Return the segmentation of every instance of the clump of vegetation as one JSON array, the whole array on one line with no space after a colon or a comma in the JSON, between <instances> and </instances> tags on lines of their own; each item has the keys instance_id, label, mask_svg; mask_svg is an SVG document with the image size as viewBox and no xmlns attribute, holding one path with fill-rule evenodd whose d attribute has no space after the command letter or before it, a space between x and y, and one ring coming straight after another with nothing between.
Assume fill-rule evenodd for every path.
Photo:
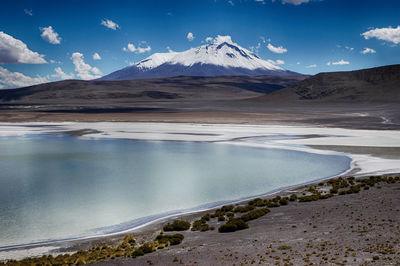
<instances>
[{"instance_id":1,"label":"clump of vegetation","mask_svg":"<svg viewBox=\"0 0 400 266\"><path fill-rule=\"evenodd\" d=\"M329 193L328 194L324 194L323 196L321 193L318 197L318 199L327 199L334 196L333 194Z\"/></svg>"},{"instance_id":2,"label":"clump of vegetation","mask_svg":"<svg viewBox=\"0 0 400 266\"><path fill-rule=\"evenodd\" d=\"M288 205L289 201L288 203L289 199L286 197L284 197L279 200L279 204L283 206L284 205Z\"/></svg>"},{"instance_id":3,"label":"clump of vegetation","mask_svg":"<svg viewBox=\"0 0 400 266\"><path fill-rule=\"evenodd\" d=\"M153 242L147 242L138 247L136 245L136 241L132 235L126 235L122 240L122 242L115 246L101 245L94 246L87 250L81 250L71 254L62 254L55 257L51 255L46 255L36 258L27 258L19 261L13 260L8 261L5 265L13 265L17 266L24 265L70 265L89 264L99 262L110 259L114 259L120 257L129 257L134 258L145 255L147 253L155 252L158 249L163 248L168 245L176 245L182 242L183 237L180 233L172 236L162 235L158 236Z\"/></svg>"},{"instance_id":4,"label":"clump of vegetation","mask_svg":"<svg viewBox=\"0 0 400 266\"><path fill-rule=\"evenodd\" d=\"M248 205L258 207L262 207L266 206L266 200L262 200L261 198L256 198L254 199L250 201L249 201Z\"/></svg>"},{"instance_id":5,"label":"clump of vegetation","mask_svg":"<svg viewBox=\"0 0 400 266\"><path fill-rule=\"evenodd\" d=\"M281 207L280 206L279 202L277 202L272 200L268 200L266 202L266 206L269 208Z\"/></svg>"},{"instance_id":6,"label":"clump of vegetation","mask_svg":"<svg viewBox=\"0 0 400 266\"><path fill-rule=\"evenodd\" d=\"M207 220L203 217L199 220L197 220L193 222L192 229L190 230L195 231L199 231L203 232L205 231L212 230L214 229L207 224Z\"/></svg>"},{"instance_id":7,"label":"clump of vegetation","mask_svg":"<svg viewBox=\"0 0 400 266\"><path fill-rule=\"evenodd\" d=\"M263 209L258 209L248 212L248 213L241 216L240 219L246 222L252 220L256 219L265 215L271 211L267 208L261 208Z\"/></svg>"},{"instance_id":8,"label":"clump of vegetation","mask_svg":"<svg viewBox=\"0 0 400 266\"><path fill-rule=\"evenodd\" d=\"M291 248L291 246L290 246L282 245L284 246L280 246L276 249L281 250L290 250Z\"/></svg>"},{"instance_id":9,"label":"clump of vegetation","mask_svg":"<svg viewBox=\"0 0 400 266\"><path fill-rule=\"evenodd\" d=\"M221 212L229 212L233 210L234 208L234 206L232 205L226 205L220 208Z\"/></svg>"},{"instance_id":10,"label":"clump of vegetation","mask_svg":"<svg viewBox=\"0 0 400 266\"><path fill-rule=\"evenodd\" d=\"M166 224L163 228L164 231L185 231L189 229L191 224L189 222L181 220L176 220L171 223Z\"/></svg>"},{"instance_id":11,"label":"clump of vegetation","mask_svg":"<svg viewBox=\"0 0 400 266\"><path fill-rule=\"evenodd\" d=\"M296 194L293 194L289 197L289 201L296 201L297 199L297 195Z\"/></svg>"},{"instance_id":12,"label":"clump of vegetation","mask_svg":"<svg viewBox=\"0 0 400 266\"><path fill-rule=\"evenodd\" d=\"M171 245L177 245L181 243L184 238L185 237L181 234L167 235L161 234L157 236L155 240L156 241L161 244L165 244L166 246Z\"/></svg>"},{"instance_id":13,"label":"clump of vegetation","mask_svg":"<svg viewBox=\"0 0 400 266\"><path fill-rule=\"evenodd\" d=\"M239 206L234 209L233 212L236 213L238 212L243 213L254 210L255 208L255 206L253 205L248 205L246 206Z\"/></svg>"},{"instance_id":14,"label":"clump of vegetation","mask_svg":"<svg viewBox=\"0 0 400 266\"><path fill-rule=\"evenodd\" d=\"M306 202L315 201L319 199L320 195L320 193L315 193L317 194L308 195L300 197L298 199L299 202Z\"/></svg>"},{"instance_id":15,"label":"clump of vegetation","mask_svg":"<svg viewBox=\"0 0 400 266\"><path fill-rule=\"evenodd\" d=\"M242 219L238 219L232 218L234 219L230 219L226 224L221 225L218 229L219 232L221 233L232 232L249 228L248 224L244 221Z\"/></svg>"}]
</instances>

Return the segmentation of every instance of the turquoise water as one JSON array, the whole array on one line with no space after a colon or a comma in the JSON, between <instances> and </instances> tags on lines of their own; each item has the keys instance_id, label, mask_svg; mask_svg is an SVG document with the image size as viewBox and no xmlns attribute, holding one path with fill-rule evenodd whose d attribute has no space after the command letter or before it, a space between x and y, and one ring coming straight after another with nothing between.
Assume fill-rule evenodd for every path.
<instances>
[{"instance_id":1,"label":"turquoise water","mask_svg":"<svg viewBox=\"0 0 400 266\"><path fill-rule=\"evenodd\" d=\"M210 143L159 141L143 141L112 139L87 139L58 135L32 135L23 137L4 137L0 139L0 247L52 240L79 237L113 232L125 229L176 211L194 208L204 205L209 207L219 203L262 194L284 186L293 185L338 174L349 168L350 159L344 156L330 155L319 155L301 152L276 149L257 148Z\"/></svg>"}]
</instances>

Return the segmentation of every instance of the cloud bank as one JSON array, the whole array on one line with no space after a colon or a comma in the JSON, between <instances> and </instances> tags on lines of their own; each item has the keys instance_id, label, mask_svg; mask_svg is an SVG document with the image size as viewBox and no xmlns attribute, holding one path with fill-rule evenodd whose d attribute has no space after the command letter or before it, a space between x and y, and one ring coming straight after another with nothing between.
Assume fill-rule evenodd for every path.
<instances>
[{"instance_id":1,"label":"cloud bank","mask_svg":"<svg viewBox=\"0 0 400 266\"><path fill-rule=\"evenodd\" d=\"M1 31L0 32L0 64L40 64L47 63L45 59L44 60L44 56L36 52L31 51L24 42L14 38L11 36Z\"/></svg>"},{"instance_id":2,"label":"cloud bank","mask_svg":"<svg viewBox=\"0 0 400 266\"><path fill-rule=\"evenodd\" d=\"M282 0L282 3L286 3L296 5L301 5L301 4L310 2L310 0Z\"/></svg>"},{"instance_id":3,"label":"cloud bank","mask_svg":"<svg viewBox=\"0 0 400 266\"><path fill-rule=\"evenodd\" d=\"M327 64L328 66L333 65L349 65L350 63L349 61L345 61L344 59L339 60L341 61L332 62L328 62Z\"/></svg>"},{"instance_id":4,"label":"cloud bank","mask_svg":"<svg viewBox=\"0 0 400 266\"><path fill-rule=\"evenodd\" d=\"M363 48L365 49L361 51L362 54L366 54L370 53L373 54L377 52L373 49L371 48L366 47L368 48Z\"/></svg>"},{"instance_id":5,"label":"cloud bank","mask_svg":"<svg viewBox=\"0 0 400 266\"><path fill-rule=\"evenodd\" d=\"M273 46L270 42L267 46L267 47L271 52L276 53L283 54L281 53L286 53L287 51L287 49L282 46L277 47Z\"/></svg>"},{"instance_id":6,"label":"cloud bank","mask_svg":"<svg viewBox=\"0 0 400 266\"><path fill-rule=\"evenodd\" d=\"M119 25L111 20L107 19L101 21L101 25L102 25L110 29L115 30L119 28Z\"/></svg>"},{"instance_id":7,"label":"cloud bank","mask_svg":"<svg viewBox=\"0 0 400 266\"><path fill-rule=\"evenodd\" d=\"M51 75L53 78L65 80L66 79L72 79L74 78L74 74L72 73L68 74L64 73L62 69L60 68L62 67L58 67L53 70L57 73Z\"/></svg>"},{"instance_id":8,"label":"cloud bank","mask_svg":"<svg viewBox=\"0 0 400 266\"><path fill-rule=\"evenodd\" d=\"M51 25L47 27L41 27L40 29L42 32L41 37L43 40L52 44L60 44L61 42L61 38L57 32L55 32Z\"/></svg>"},{"instance_id":9,"label":"cloud bank","mask_svg":"<svg viewBox=\"0 0 400 266\"><path fill-rule=\"evenodd\" d=\"M146 47L142 47L139 43L139 46L136 47L134 44L130 43L128 43L127 47L123 47L123 51L128 52L133 52L139 54L152 51L151 50L151 48L148 44ZM142 42L141 44L146 44L146 42Z\"/></svg>"},{"instance_id":10,"label":"cloud bank","mask_svg":"<svg viewBox=\"0 0 400 266\"><path fill-rule=\"evenodd\" d=\"M73 63L75 66L75 70L78 77L85 80L89 80L93 79L100 78L102 73L101 72L98 68L90 66L90 65L84 62L84 55L78 52L74 52L72 55L71 59Z\"/></svg>"},{"instance_id":11,"label":"cloud bank","mask_svg":"<svg viewBox=\"0 0 400 266\"><path fill-rule=\"evenodd\" d=\"M400 25L395 28L390 27L384 28L378 28L370 30L361 34L365 39L375 38L381 40L387 41L396 44L396 45L400 43Z\"/></svg>"},{"instance_id":12,"label":"cloud bank","mask_svg":"<svg viewBox=\"0 0 400 266\"><path fill-rule=\"evenodd\" d=\"M24 87L38 84L43 83L50 82L47 78L39 76L34 78L25 75L19 72L12 72L7 69L0 66L0 89L13 88Z\"/></svg>"}]
</instances>

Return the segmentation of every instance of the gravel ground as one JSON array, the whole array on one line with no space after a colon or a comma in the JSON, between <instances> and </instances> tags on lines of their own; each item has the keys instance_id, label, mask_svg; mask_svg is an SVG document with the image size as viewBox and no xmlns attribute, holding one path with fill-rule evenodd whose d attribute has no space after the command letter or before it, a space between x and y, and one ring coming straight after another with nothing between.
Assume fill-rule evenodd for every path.
<instances>
[{"instance_id":1,"label":"gravel ground","mask_svg":"<svg viewBox=\"0 0 400 266\"><path fill-rule=\"evenodd\" d=\"M275 265L318 265L322 264L331 265L400 265L400 183L392 184L376 184L368 190L362 190L357 194L342 195L323 200L303 203L296 202L277 208L271 208L271 212L261 218L249 222L250 228L245 230L222 234L216 231L200 232L184 231L185 238L181 245L173 246L135 259L121 258L107 261L96 265L235 265L252 264ZM151 230L161 229L161 224L152 226ZM147 231L147 240L158 233L151 234ZM217 221L209 224L218 226Z\"/></svg>"}]
</instances>

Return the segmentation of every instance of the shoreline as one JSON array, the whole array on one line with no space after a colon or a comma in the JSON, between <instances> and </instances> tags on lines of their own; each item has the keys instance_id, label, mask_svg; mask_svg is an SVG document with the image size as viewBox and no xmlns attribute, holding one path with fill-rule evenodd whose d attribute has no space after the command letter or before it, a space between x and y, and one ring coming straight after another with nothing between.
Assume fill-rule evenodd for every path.
<instances>
[{"instance_id":1,"label":"shoreline","mask_svg":"<svg viewBox=\"0 0 400 266\"><path fill-rule=\"evenodd\" d=\"M187 210L178 210L172 212L178 212L171 215L167 215L128 229L103 235L93 236L75 239L69 239L57 240L32 244L21 245L0 249L0 259L2 252L24 251L28 251L35 248L41 248L53 246L56 244L61 244L55 249L47 251L51 254L59 254L56 252L66 246L71 247L70 243L105 239L133 232L147 231L146 229L178 216L183 217L194 215L195 216L203 212L212 210L226 204L237 203L242 203L258 197L266 197L277 194L284 193L288 190L299 189L305 186L334 178L340 176L346 176L351 174L356 170L355 176L360 177L362 176L392 174L400 173L400 168L388 169L388 162L395 165L394 161L400 161L400 160L389 160L377 157L373 157L368 155L357 155L335 151L314 149L303 145L300 146L296 143L311 139L312 138L285 139L271 140L267 143L258 143L241 141L236 138L220 138L221 134L211 133L209 128L216 125L201 125L207 128L206 133L197 131L187 132L187 128L178 134L172 134L174 139L168 139L166 140L189 141L202 141L214 138L214 142L218 144L239 145L258 147L286 149L319 154L339 154L349 157L351 161L349 168L342 173L329 177L317 179L307 182L278 188L262 194L234 200L216 203L209 203ZM16 135L52 133L64 133L69 130L86 130L88 123L52 123L49 127L42 123L20 123L12 125L0 123L0 135L4 137L4 126L19 127L25 128L25 130L17 133L23 133ZM91 127L87 134L80 136L86 138L121 138L121 134L104 130L104 125L103 128L96 127ZM370 173L371 168L363 173L358 164L362 159L368 163L371 159L385 162L374 167L381 170ZM260 137L259 129L264 130L272 126L248 125L229 125L234 127L238 126L242 129L252 129L258 132L258 136L249 136L250 131L244 132L247 138ZM134 132L129 139L150 140L145 138L146 132L140 132L138 137L138 132ZM310 130L310 127L296 127L274 126L275 130L284 129ZM333 136L326 135L322 135L316 138L328 138ZM183 126L189 126L199 127L199 125L189 124L185 124ZM214 205L207 208L201 208L201 206ZM9 136L17 132L9 132ZM214 132L221 129L217 127ZM97 123L89 123L92 126ZM166 124L160 124L161 128ZM269 132L271 136L277 136ZM396 144L400 147L400 141ZM265 137L265 133L260 136ZM154 140L161 140L159 135L159 138ZM311 131L316 128L314 126ZM176 127L173 131L177 131Z\"/></svg>"}]
</instances>

